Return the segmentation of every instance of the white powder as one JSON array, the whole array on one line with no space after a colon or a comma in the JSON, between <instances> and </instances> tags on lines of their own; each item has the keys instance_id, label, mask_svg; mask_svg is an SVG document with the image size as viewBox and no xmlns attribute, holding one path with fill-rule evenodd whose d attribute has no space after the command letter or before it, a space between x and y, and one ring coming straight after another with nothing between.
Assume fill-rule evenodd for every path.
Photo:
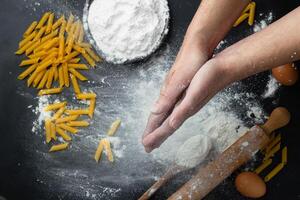
<instances>
[{"instance_id":1,"label":"white powder","mask_svg":"<svg viewBox=\"0 0 300 200\"><path fill-rule=\"evenodd\" d=\"M32 131L34 133L36 133L37 130L40 130L43 124L43 121L47 118L51 117L51 112L45 112L44 109L46 105L50 104L49 99L49 98L46 94L45 96L37 97L38 101L38 103L37 107L33 108L32 111L33 112L38 116L36 120L33 122Z\"/></svg>"},{"instance_id":2,"label":"white powder","mask_svg":"<svg viewBox=\"0 0 300 200\"><path fill-rule=\"evenodd\" d=\"M266 90L265 91L262 95L263 98L266 98L273 97L280 86L280 85L275 78L271 75L269 75L269 80L267 84Z\"/></svg>"},{"instance_id":3,"label":"white powder","mask_svg":"<svg viewBox=\"0 0 300 200\"><path fill-rule=\"evenodd\" d=\"M166 0L108 0L94 0L90 7L88 17L88 23L90 31L99 49L102 53L104 58L108 61L115 63L122 63L128 61L134 60L148 56L156 50L161 42L163 37L167 34L168 30L169 12L168 5Z\"/></svg>"},{"instance_id":4,"label":"white powder","mask_svg":"<svg viewBox=\"0 0 300 200\"><path fill-rule=\"evenodd\" d=\"M177 165L184 166L190 168L194 167L201 163L207 156L211 149L212 145L211 139L208 137L204 135L199 134L199 135L194 136L185 141L180 147L176 155L175 161Z\"/></svg>"},{"instance_id":5,"label":"white powder","mask_svg":"<svg viewBox=\"0 0 300 200\"><path fill-rule=\"evenodd\" d=\"M274 16L273 18L273 13L271 12L269 12L268 15L265 16L264 19L260 20L259 22L255 22L253 29L254 32L258 32L265 28L271 23L272 23ZM263 16L263 14L260 14L260 16Z\"/></svg>"}]
</instances>

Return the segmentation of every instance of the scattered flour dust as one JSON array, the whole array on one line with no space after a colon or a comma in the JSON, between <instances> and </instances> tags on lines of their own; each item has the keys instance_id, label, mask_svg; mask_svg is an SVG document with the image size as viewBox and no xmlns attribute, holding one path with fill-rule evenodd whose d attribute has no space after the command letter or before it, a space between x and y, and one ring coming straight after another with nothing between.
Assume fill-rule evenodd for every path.
<instances>
[{"instance_id":1,"label":"scattered flour dust","mask_svg":"<svg viewBox=\"0 0 300 200\"><path fill-rule=\"evenodd\" d=\"M46 105L50 104L49 98L46 94L45 96L37 97L38 101L38 103L37 107L33 108L32 111L33 112L39 117L36 118L38 119L33 122L32 131L33 133L37 133L38 130L40 130L43 124L43 121L47 118L51 117L51 112L45 112L44 109Z\"/></svg>"},{"instance_id":2,"label":"scattered flour dust","mask_svg":"<svg viewBox=\"0 0 300 200\"><path fill-rule=\"evenodd\" d=\"M274 17L272 12L270 12L266 15L262 14L260 14L260 16L264 16L264 17L263 19L257 22L256 20L253 28L254 33L255 32L258 32L265 28L271 23L273 22Z\"/></svg>"},{"instance_id":3,"label":"scattered flour dust","mask_svg":"<svg viewBox=\"0 0 300 200\"><path fill-rule=\"evenodd\" d=\"M212 145L211 140L210 138L204 135L199 134L199 135L194 136L185 141L180 147L176 155L175 162L180 166L184 166L190 168L194 167L201 163L206 157L209 153L211 149Z\"/></svg>"},{"instance_id":4,"label":"scattered flour dust","mask_svg":"<svg viewBox=\"0 0 300 200\"><path fill-rule=\"evenodd\" d=\"M161 42L163 37L168 33L169 10L168 5L166 0L129 0L94 0L89 8L88 21L88 25L91 33L98 47L107 61L115 63L120 63L145 57L149 55L157 49Z\"/></svg>"},{"instance_id":5,"label":"scattered flour dust","mask_svg":"<svg viewBox=\"0 0 300 200\"><path fill-rule=\"evenodd\" d=\"M280 86L280 82L279 84L278 81L271 75L269 75L269 80L267 84L265 92L262 95L262 97L265 98L273 97Z\"/></svg>"}]
</instances>

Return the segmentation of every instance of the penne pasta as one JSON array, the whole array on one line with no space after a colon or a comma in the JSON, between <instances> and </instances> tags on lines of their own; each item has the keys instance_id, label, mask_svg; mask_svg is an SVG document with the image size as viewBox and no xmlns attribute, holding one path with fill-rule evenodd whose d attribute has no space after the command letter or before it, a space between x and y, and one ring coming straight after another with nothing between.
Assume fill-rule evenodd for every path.
<instances>
[{"instance_id":1,"label":"penne pasta","mask_svg":"<svg viewBox=\"0 0 300 200\"><path fill-rule=\"evenodd\" d=\"M65 106L63 106L59 108L57 112L53 115L52 119L55 120L59 119L63 114L66 109Z\"/></svg>"},{"instance_id":2,"label":"penne pasta","mask_svg":"<svg viewBox=\"0 0 300 200\"><path fill-rule=\"evenodd\" d=\"M69 144L67 143L62 143L64 144L54 145L50 148L49 152L54 152L63 150L67 149Z\"/></svg>"},{"instance_id":3,"label":"penne pasta","mask_svg":"<svg viewBox=\"0 0 300 200\"><path fill-rule=\"evenodd\" d=\"M97 95L94 93L81 93L76 95L77 99L81 99L82 100L96 98Z\"/></svg>"},{"instance_id":4,"label":"penne pasta","mask_svg":"<svg viewBox=\"0 0 300 200\"><path fill-rule=\"evenodd\" d=\"M31 54L34 50L35 49L40 45L41 41L39 40L35 42L25 51L25 53L27 56Z\"/></svg>"},{"instance_id":5,"label":"penne pasta","mask_svg":"<svg viewBox=\"0 0 300 200\"><path fill-rule=\"evenodd\" d=\"M46 53L48 52L43 51L39 51L41 52L38 52L29 56L29 58L33 59L36 58L40 58L48 54Z\"/></svg>"},{"instance_id":6,"label":"penne pasta","mask_svg":"<svg viewBox=\"0 0 300 200\"><path fill-rule=\"evenodd\" d=\"M78 20L76 23L75 29L73 35L74 33L74 41L77 41L80 33L81 25L80 21Z\"/></svg>"},{"instance_id":7,"label":"penne pasta","mask_svg":"<svg viewBox=\"0 0 300 200\"><path fill-rule=\"evenodd\" d=\"M45 125L46 139L46 143L49 143L51 140L51 120L47 118L45 121Z\"/></svg>"},{"instance_id":8,"label":"penne pasta","mask_svg":"<svg viewBox=\"0 0 300 200\"><path fill-rule=\"evenodd\" d=\"M81 91L76 78L74 75L72 75L70 76L73 87L75 94L77 94L81 93Z\"/></svg>"},{"instance_id":9,"label":"penne pasta","mask_svg":"<svg viewBox=\"0 0 300 200\"><path fill-rule=\"evenodd\" d=\"M281 162L285 165L287 164L287 147L285 146L282 150L282 158Z\"/></svg>"},{"instance_id":10,"label":"penne pasta","mask_svg":"<svg viewBox=\"0 0 300 200\"><path fill-rule=\"evenodd\" d=\"M30 87L30 86L33 82L36 77L38 76L39 72L42 72L40 71L35 70L31 75L27 81L27 86Z\"/></svg>"},{"instance_id":11,"label":"penne pasta","mask_svg":"<svg viewBox=\"0 0 300 200\"><path fill-rule=\"evenodd\" d=\"M25 78L30 74L37 68L37 64L33 64L35 65L32 65L28 68L22 73L18 76L19 81L20 80L23 80Z\"/></svg>"},{"instance_id":12,"label":"penne pasta","mask_svg":"<svg viewBox=\"0 0 300 200\"><path fill-rule=\"evenodd\" d=\"M68 67L69 68L71 68L83 70L88 70L89 69L86 64L75 64L71 63L71 65L69 62Z\"/></svg>"},{"instance_id":13,"label":"penne pasta","mask_svg":"<svg viewBox=\"0 0 300 200\"><path fill-rule=\"evenodd\" d=\"M68 19L66 27L66 31L68 32L69 31L74 20L74 17L72 13L71 13Z\"/></svg>"},{"instance_id":14,"label":"penne pasta","mask_svg":"<svg viewBox=\"0 0 300 200\"><path fill-rule=\"evenodd\" d=\"M90 100L89 113L90 114L88 114L90 118L93 118L95 108L96 100L95 98L91 98Z\"/></svg>"},{"instance_id":15,"label":"penne pasta","mask_svg":"<svg viewBox=\"0 0 300 200\"><path fill-rule=\"evenodd\" d=\"M57 140L56 133L56 128L55 124L51 122L51 138L56 141Z\"/></svg>"},{"instance_id":16,"label":"penne pasta","mask_svg":"<svg viewBox=\"0 0 300 200\"><path fill-rule=\"evenodd\" d=\"M278 164L266 177L265 175L264 181L267 182L269 181L283 169L284 165L285 164L282 163Z\"/></svg>"},{"instance_id":17,"label":"penne pasta","mask_svg":"<svg viewBox=\"0 0 300 200\"><path fill-rule=\"evenodd\" d=\"M82 81L87 81L88 79L73 68L69 68L69 71L77 78Z\"/></svg>"},{"instance_id":18,"label":"penne pasta","mask_svg":"<svg viewBox=\"0 0 300 200\"><path fill-rule=\"evenodd\" d=\"M89 56L97 62L101 61L101 58L90 48L85 48L85 49L88 54L89 55L91 55Z\"/></svg>"},{"instance_id":19,"label":"penne pasta","mask_svg":"<svg viewBox=\"0 0 300 200\"><path fill-rule=\"evenodd\" d=\"M59 50L58 54L59 60L62 60L64 56L65 50L65 40L63 36L59 36Z\"/></svg>"},{"instance_id":20,"label":"penne pasta","mask_svg":"<svg viewBox=\"0 0 300 200\"><path fill-rule=\"evenodd\" d=\"M251 27L252 26L254 22L255 13L256 3L254 2L249 3L251 4L250 9L248 21L248 23Z\"/></svg>"},{"instance_id":21,"label":"penne pasta","mask_svg":"<svg viewBox=\"0 0 300 200\"><path fill-rule=\"evenodd\" d=\"M65 19L64 15L62 16L53 24L52 29L52 30L56 30L58 27L62 25L63 21L65 21Z\"/></svg>"},{"instance_id":22,"label":"penne pasta","mask_svg":"<svg viewBox=\"0 0 300 200\"><path fill-rule=\"evenodd\" d=\"M106 150L106 154L108 158L108 159L110 162L114 162L113 154L111 148L109 140L105 138L106 139L102 139L102 141L104 146L105 152Z\"/></svg>"},{"instance_id":23,"label":"penne pasta","mask_svg":"<svg viewBox=\"0 0 300 200\"><path fill-rule=\"evenodd\" d=\"M63 68L61 65L59 68L58 66L59 80L59 87L61 87L61 89L64 85L64 75Z\"/></svg>"},{"instance_id":24,"label":"penne pasta","mask_svg":"<svg viewBox=\"0 0 300 200\"><path fill-rule=\"evenodd\" d=\"M69 54L70 54L73 48L74 42L74 37L75 36L71 35L69 40L68 43L67 47L66 48L66 53Z\"/></svg>"},{"instance_id":25,"label":"penne pasta","mask_svg":"<svg viewBox=\"0 0 300 200\"><path fill-rule=\"evenodd\" d=\"M84 29L82 23L80 23L80 30L77 42L80 43L82 43L84 39Z\"/></svg>"},{"instance_id":26,"label":"penne pasta","mask_svg":"<svg viewBox=\"0 0 300 200\"><path fill-rule=\"evenodd\" d=\"M272 159L269 159L267 160L260 165L254 172L257 174L259 174L265 169L272 163Z\"/></svg>"},{"instance_id":27,"label":"penne pasta","mask_svg":"<svg viewBox=\"0 0 300 200\"><path fill-rule=\"evenodd\" d=\"M89 110L66 110L65 112L70 115L88 115L89 114Z\"/></svg>"},{"instance_id":28,"label":"penne pasta","mask_svg":"<svg viewBox=\"0 0 300 200\"><path fill-rule=\"evenodd\" d=\"M79 130L75 128L70 126L63 123L59 123L61 124L56 125L62 129L74 134L76 134L78 131Z\"/></svg>"},{"instance_id":29,"label":"penne pasta","mask_svg":"<svg viewBox=\"0 0 300 200\"><path fill-rule=\"evenodd\" d=\"M35 37L37 33L35 30L33 33L32 33L20 42L19 43L19 48L21 48L25 45Z\"/></svg>"},{"instance_id":30,"label":"penne pasta","mask_svg":"<svg viewBox=\"0 0 300 200\"><path fill-rule=\"evenodd\" d=\"M51 14L50 12L46 12L42 17L39 22L37 26L36 25L36 29L41 29L48 19Z\"/></svg>"},{"instance_id":31,"label":"penne pasta","mask_svg":"<svg viewBox=\"0 0 300 200\"><path fill-rule=\"evenodd\" d=\"M39 72L44 70L48 67L54 63L54 59L47 59L49 60L45 59L46 60L41 63L40 64L37 68L36 71Z\"/></svg>"},{"instance_id":32,"label":"penne pasta","mask_svg":"<svg viewBox=\"0 0 300 200\"><path fill-rule=\"evenodd\" d=\"M33 87L37 87L43 77L46 72L46 70L39 72L35 79L34 79L33 83Z\"/></svg>"},{"instance_id":33,"label":"penne pasta","mask_svg":"<svg viewBox=\"0 0 300 200\"><path fill-rule=\"evenodd\" d=\"M236 27L249 17L249 13L245 13L241 15L234 24L233 27Z\"/></svg>"},{"instance_id":34,"label":"penne pasta","mask_svg":"<svg viewBox=\"0 0 300 200\"><path fill-rule=\"evenodd\" d=\"M57 37L54 38L48 42L43 46L43 49L46 50L50 49L50 48L58 46L59 42L59 38Z\"/></svg>"},{"instance_id":35,"label":"penne pasta","mask_svg":"<svg viewBox=\"0 0 300 200\"><path fill-rule=\"evenodd\" d=\"M51 32L53 24L54 18L54 13L51 13L48 19L46 28L45 33L47 34Z\"/></svg>"},{"instance_id":36,"label":"penne pasta","mask_svg":"<svg viewBox=\"0 0 300 200\"><path fill-rule=\"evenodd\" d=\"M78 45L74 45L73 48L75 50L81 53L85 53L86 52L84 48L83 48Z\"/></svg>"},{"instance_id":37,"label":"penne pasta","mask_svg":"<svg viewBox=\"0 0 300 200\"><path fill-rule=\"evenodd\" d=\"M92 45L88 43L83 42L78 44L83 48L92 48Z\"/></svg>"},{"instance_id":38,"label":"penne pasta","mask_svg":"<svg viewBox=\"0 0 300 200\"><path fill-rule=\"evenodd\" d=\"M250 2L244 10L243 10L242 14L246 13L250 10L251 6L251 4Z\"/></svg>"},{"instance_id":39,"label":"penne pasta","mask_svg":"<svg viewBox=\"0 0 300 200\"><path fill-rule=\"evenodd\" d=\"M270 143L270 145L269 143L265 149L265 152L266 154L269 153L272 148L281 141L281 134L278 134Z\"/></svg>"},{"instance_id":40,"label":"penne pasta","mask_svg":"<svg viewBox=\"0 0 300 200\"><path fill-rule=\"evenodd\" d=\"M56 30L47 35L41 38L41 43L43 44L48 41L55 37L56 35L57 37L58 31L59 30Z\"/></svg>"},{"instance_id":41,"label":"penne pasta","mask_svg":"<svg viewBox=\"0 0 300 200\"><path fill-rule=\"evenodd\" d=\"M66 101L62 102L61 102L47 105L44 109L44 111L48 112L49 111L60 109L61 107L65 107L67 103Z\"/></svg>"},{"instance_id":42,"label":"penne pasta","mask_svg":"<svg viewBox=\"0 0 300 200\"><path fill-rule=\"evenodd\" d=\"M121 122L121 121L122 120L118 119L116 120L112 123L110 128L107 132L108 137L109 136L111 136L115 135L115 134L120 126Z\"/></svg>"},{"instance_id":43,"label":"penne pasta","mask_svg":"<svg viewBox=\"0 0 300 200\"><path fill-rule=\"evenodd\" d=\"M79 116L80 115L70 115L72 116L63 117L59 118L55 121L57 123L55 124L59 124L62 123L76 120Z\"/></svg>"},{"instance_id":44,"label":"penne pasta","mask_svg":"<svg viewBox=\"0 0 300 200\"><path fill-rule=\"evenodd\" d=\"M56 132L66 141L71 141L72 140L70 136L66 133L65 132L64 130L57 126L56 127Z\"/></svg>"},{"instance_id":45,"label":"penne pasta","mask_svg":"<svg viewBox=\"0 0 300 200\"><path fill-rule=\"evenodd\" d=\"M23 35L25 38L29 36L31 33L32 35L32 33L37 25L38 23L39 22L35 21L33 22L32 22Z\"/></svg>"},{"instance_id":46,"label":"penne pasta","mask_svg":"<svg viewBox=\"0 0 300 200\"><path fill-rule=\"evenodd\" d=\"M44 88L45 85L48 79L49 71L50 70L47 70L39 84L37 88L40 89Z\"/></svg>"},{"instance_id":47,"label":"penne pasta","mask_svg":"<svg viewBox=\"0 0 300 200\"><path fill-rule=\"evenodd\" d=\"M62 92L62 88L50 88L52 89L47 89L41 90L39 91L38 96L47 95L61 93Z\"/></svg>"},{"instance_id":48,"label":"penne pasta","mask_svg":"<svg viewBox=\"0 0 300 200\"><path fill-rule=\"evenodd\" d=\"M44 33L46 29L46 27L42 27L38 32L35 37L34 36L33 42L38 40L41 39L41 38Z\"/></svg>"},{"instance_id":49,"label":"penne pasta","mask_svg":"<svg viewBox=\"0 0 300 200\"><path fill-rule=\"evenodd\" d=\"M63 69L64 79L64 85L67 87L69 87L70 83L69 82L69 76L68 67L67 63L63 63L62 65Z\"/></svg>"},{"instance_id":50,"label":"penne pasta","mask_svg":"<svg viewBox=\"0 0 300 200\"><path fill-rule=\"evenodd\" d=\"M74 58L70 60L69 59L69 64L78 64L76 63L80 62L81 59L79 58ZM69 65L68 64L68 66L69 66Z\"/></svg>"},{"instance_id":51,"label":"penne pasta","mask_svg":"<svg viewBox=\"0 0 300 200\"><path fill-rule=\"evenodd\" d=\"M64 34L66 30L66 21L63 21L60 28L59 37L64 37Z\"/></svg>"},{"instance_id":52,"label":"penne pasta","mask_svg":"<svg viewBox=\"0 0 300 200\"><path fill-rule=\"evenodd\" d=\"M90 65L93 67L97 66L96 65L95 61L86 53L83 53L82 55L86 60L89 64Z\"/></svg>"},{"instance_id":53,"label":"penne pasta","mask_svg":"<svg viewBox=\"0 0 300 200\"><path fill-rule=\"evenodd\" d=\"M28 41L27 43L15 52L15 54L20 55L24 53L33 43L32 41Z\"/></svg>"},{"instance_id":54,"label":"penne pasta","mask_svg":"<svg viewBox=\"0 0 300 200\"><path fill-rule=\"evenodd\" d=\"M69 121L67 124L68 126L73 127L85 127L89 126L89 122L85 121Z\"/></svg>"},{"instance_id":55,"label":"penne pasta","mask_svg":"<svg viewBox=\"0 0 300 200\"><path fill-rule=\"evenodd\" d=\"M57 65L56 63L52 65L52 68L54 68L54 81L57 81L58 79L58 75L59 77L58 72L58 68L57 70L58 63Z\"/></svg>"},{"instance_id":56,"label":"penne pasta","mask_svg":"<svg viewBox=\"0 0 300 200\"><path fill-rule=\"evenodd\" d=\"M73 52L66 56L64 58L62 62L67 62L80 54L79 52L75 51L73 51Z\"/></svg>"},{"instance_id":57,"label":"penne pasta","mask_svg":"<svg viewBox=\"0 0 300 200\"><path fill-rule=\"evenodd\" d=\"M275 147L270 150L271 151L267 153L264 158L264 161L270 158L271 157L273 157L275 153L279 151L281 146L281 143L278 143Z\"/></svg>"},{"instance_id":58,"label":"penne pasta","mask_svg":"<svg viewBox=\"0 0 300 200\"><path fill-rule=\"evenodd\" d=\"M50 70L49 73L47 81L46 86L47 89L51 88L54 76L54 67L52 67L48 70Z\"/></svg>"},{"instance_id":59,"label":"penne pasta","mask_svg":"<svg viewBox=\"0 0 300 200\"><path fill-rule=\"evenodd\" d=\"M23 60L19 65L20 67L28 65L30 65L38 63L39 59L40 58L37 58L33 59Z\"/></svg>"},{"instance_id":60,"label":"penne pasta","mask_svg":"<svg viewBox=\"0 0 300 200\"><path fill-rule=\"evenodd\" d=\"M96 162L99 162L100 159L104 148L104 144L103 144L102 140L100 140L96 151L95 154L95 156L94 157Z\"/></svg>"}]
</instances>

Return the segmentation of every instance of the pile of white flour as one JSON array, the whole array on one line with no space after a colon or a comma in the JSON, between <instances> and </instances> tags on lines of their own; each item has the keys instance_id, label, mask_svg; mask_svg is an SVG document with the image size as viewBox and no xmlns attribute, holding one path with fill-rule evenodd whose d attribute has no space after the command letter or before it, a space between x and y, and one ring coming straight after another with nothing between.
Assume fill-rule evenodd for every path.
<instances>
[{"instance_id":1,"label":"pile of white flour","mask_svg":"<svg viewBox=\"0 0 300 200\"><path fill-rule=\"evenodd\" d=\"M99 49L102 53L104 58L108 61L115 63L122 63L131 60L135 60L149 55L155 51L160 44L163 37L168 32L169 10L168 5L166 0L146 0L148 1L140 0L94 0L90 7L88 17L88 25L91 33Z\"/></svg>"}]
</instances>

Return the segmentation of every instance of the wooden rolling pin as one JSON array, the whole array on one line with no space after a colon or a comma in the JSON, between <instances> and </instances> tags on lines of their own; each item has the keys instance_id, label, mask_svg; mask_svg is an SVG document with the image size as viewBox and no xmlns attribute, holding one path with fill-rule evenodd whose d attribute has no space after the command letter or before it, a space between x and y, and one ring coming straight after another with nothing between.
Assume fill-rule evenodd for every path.
<instances>
[{"instance_id":1,"label":"wooden rolling pin","mask_svg":"<svg viewBox=\"0 0 300 200\"><path fill-rule=\"evenodd\" d=\"M284 126L288 124L290 120L290 114L286 108L279 107L272 112L270 117L264 125L260 126L254 126L238 140L228 148L213 161L209 163L204 167L199 169L196 175L191 179L176 192L172 196L167 199L171 200L198 200L203 198L233 172L242 165L251 159L255 153L269 143L269 134L275 130Z\"/></svg>"}]
</instances>

